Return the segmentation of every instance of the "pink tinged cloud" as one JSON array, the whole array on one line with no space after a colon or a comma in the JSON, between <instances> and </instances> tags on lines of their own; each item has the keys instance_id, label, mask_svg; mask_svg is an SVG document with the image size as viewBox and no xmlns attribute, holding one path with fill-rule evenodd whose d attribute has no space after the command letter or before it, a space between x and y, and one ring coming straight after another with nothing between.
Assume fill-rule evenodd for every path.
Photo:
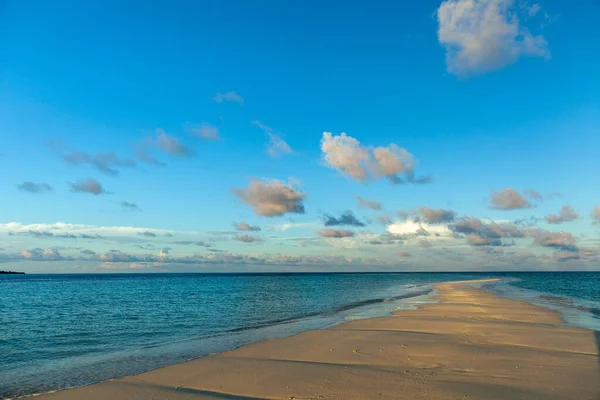
<instances>
[{"instance_id":1,"label":"pink tinged cloud","mask_svg":"<svg viewBox=\"0 0 600 400\"><path fill-rule=\"evenodd\" d=\"M231 189L236 197L251 207L254 213L260 216L272 217L279 216L289 213L304 214L305 210L303 203L307 194L296 189L291 185L278 180L272 179L258 180L260 179L252 179L246 187L241 189L237 188Z\"/></svg>"}]
</instances>

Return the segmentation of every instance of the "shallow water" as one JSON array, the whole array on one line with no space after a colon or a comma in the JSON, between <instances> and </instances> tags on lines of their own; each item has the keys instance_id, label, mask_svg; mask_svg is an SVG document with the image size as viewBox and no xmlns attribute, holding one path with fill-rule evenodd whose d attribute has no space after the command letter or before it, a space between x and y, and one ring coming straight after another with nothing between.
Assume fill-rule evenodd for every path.
<instances>
[{"instance_id":1,"label":"shallow water","mask_svg":"<svg viewBox=\"0 0 600 400\"><path fill-rule=\"evenodd\" d=\"M508 273L495 275L505 278L501 282L485 285L485 287L502 296L515 299L523 300L552 309L560 311L567 325L578 326L600 331L600 272L525 272L523 273Z\"/></svg>"}]
</instances>

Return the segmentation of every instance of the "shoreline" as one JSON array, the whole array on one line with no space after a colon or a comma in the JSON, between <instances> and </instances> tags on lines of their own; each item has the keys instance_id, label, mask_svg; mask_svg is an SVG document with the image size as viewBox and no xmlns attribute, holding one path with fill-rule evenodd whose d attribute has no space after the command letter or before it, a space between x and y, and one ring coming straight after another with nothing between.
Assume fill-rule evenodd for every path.
<instances>
[{"instance_id":1,"label":"shoreline","mask_svg":"<svg viewBox=\"0 0 600 400\"><path fill-rule=\"evenodd\" d=\"M21 395L14 397L0 397L0 399L15 400L42 396L80 388L83 388L103 383L136 376L171 366L182 364L236 350L246 346L269 341L294 337L307 331L318 331L333 328L353 321L391 316L398 310L415 310L425 304L432 304L435 291L434 287L435 283L416 285L419 286L430 286L422 291L369 299L356 303L351 303L329 311L305 315L262 325L238 328L213 335L220 336L228 334L259 329L265 329L304 323L315 318L344 318L340 320L330 321L319 327L303 328L294 329L294 333L280 335L269 336L214 352L196 356L170 364L149 369L138 373L125 375L80 385L72 386L46 391ZM400 303L416 298L426 298L420 303ZM350 313L354 310L360 310L368 316L363 313L349 317L346 313ZM242 275L274 275L270 273L248 273ZM391 310L382 306L386 304L395 305L395 309ZM217 275L239 275L235 273L223 273ZM490 278L482 280L496 281L502 279ZM301 273L305 274L330 274L328 273ZM299 275L295 273L286 273L285 275ZM383 309L377 311L374 307L379 307ZM353 273L351 274L370 274L372 273ZM203 275L216 275L208 273Z\"/></svg>"},{"instance_id":2,"label":"shoreline","mask_svg":"<svg viewBox=\"0 0 600 400\"><path fill-rule=\"evenodd\" d=\"M54 392L36 395L44 400L99 399L255 399L419 399L518 399L600 399L600 336L598 332L563 325L564 321L558 312L523 301L506 299L472 285L486 280L435 283L437 303L421 305L418 309L394 312L393 316L377 317L346 322L321 330L306 331L293 336L245 345L236 349L149 371L142 374Z\"/></svg>"}]
</instances>

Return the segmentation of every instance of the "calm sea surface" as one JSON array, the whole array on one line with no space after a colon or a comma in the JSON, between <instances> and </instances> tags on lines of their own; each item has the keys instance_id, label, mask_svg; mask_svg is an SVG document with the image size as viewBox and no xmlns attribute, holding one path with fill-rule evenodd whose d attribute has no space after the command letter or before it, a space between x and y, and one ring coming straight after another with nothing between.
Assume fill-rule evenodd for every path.
<instances>
[{"instance_id":1,"label":"calm sea surface","mask_svg":"<svg viewBox=\"0 0 600 400\"><path fill-rule=\"evenodd\" d=\"M288 336L309 329L318 329L352 319L383 315L395 310L411 308L431 300L431 283L501 276L504 280L488 287L500 295L527 300L557 309L565 315L567 323L600 330L600 273L514 273L510 274L432 273L399 273L393 274L240 274L230 275L186 274L76 275L0 275L0 398L50 391L137 373L229 349L268 338Z\"/></svg>"}]
</instances>

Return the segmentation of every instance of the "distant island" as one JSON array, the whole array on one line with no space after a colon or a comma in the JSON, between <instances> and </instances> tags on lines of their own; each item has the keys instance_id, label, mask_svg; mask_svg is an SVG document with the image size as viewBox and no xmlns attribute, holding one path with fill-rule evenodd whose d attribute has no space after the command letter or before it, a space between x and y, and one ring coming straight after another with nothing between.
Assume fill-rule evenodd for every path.
<instances>
[{"instance_id":1,"label":"distant island","mask_svg":"<svg viewBox=\"0 0 600 400\"><path fill-rule=\"evenodd\" d=\"M25 272L9 271L0 271L0 274L25 274Z\"/></svg>"}]
</instances>

